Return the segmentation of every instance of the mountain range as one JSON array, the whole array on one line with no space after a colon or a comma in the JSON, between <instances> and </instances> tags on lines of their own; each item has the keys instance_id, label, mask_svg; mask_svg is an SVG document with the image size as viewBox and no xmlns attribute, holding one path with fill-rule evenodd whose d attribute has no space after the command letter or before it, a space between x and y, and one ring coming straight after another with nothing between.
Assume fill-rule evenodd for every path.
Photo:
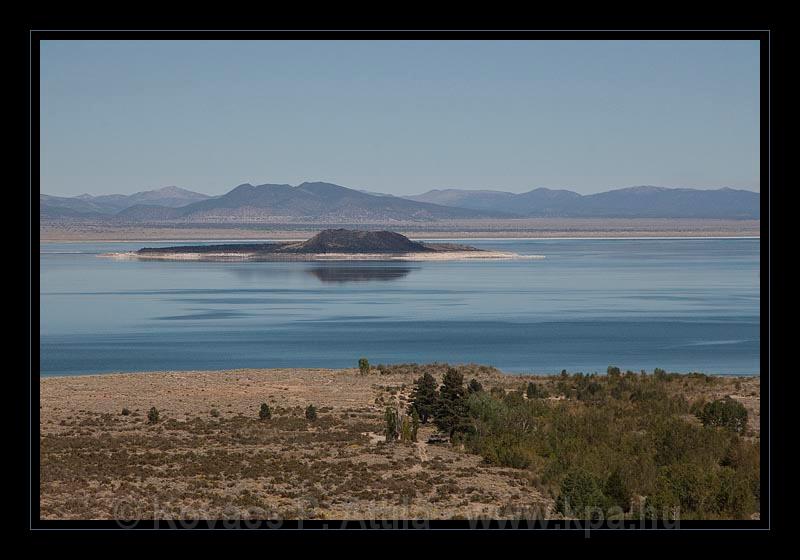
<instances>
[{"instance_id":1,"label":"mountain range","mask_svg":"<svg viewBox=\"0 0 800 560\"><path fill-rule=\"evenodd\" d=\"M47 195L40 195L40 215L50 217L93 217L114 215L130 207L141 204L150 204L167 207L179 207L213 197L174 186L169 186L160 189L138 192L131 195L106 195L94 196L86 194L74 197L62 197Z\"/></svg>"},{"instance_id":2,"label":"mountain range","mask_svg":"<svg viewBox=\"0 0 800 560\"><path fill-rule=\"evenodd\" d=\"M400 221L421 221L490 218L505 219L526 217L693 218L759 219L760 215L760 195L754 192L727 188L711 190L641 186L620 189L589 195L582 195L568 190L540 188L519 194L495 190L446 189L429 191L424 194L402 197L349 188L324 182L309 182L294 186L286 184L240 185L223 195L214 197L175 187L140 192L132 195L116 195L65 197L40 195L40 220L96 220L117 223L187 223L306 222L349 223Z\"/></svg>"},{"instance_id":3,"label":"mountain range","mask_svg":"<svg viewBox=\"0 0 800 560\"><path fill-rule=\"evenodd\" d=\"M615 218L703 218L758 219L760 215L760 194L750 191L725 188L710 190L645 186L637 186L588 195L583 195L569 190L540 188L519 194L494 190L475 190L453 189L432 190L420 195L406 197L413 200L492 212L504 212L526 217L592 217Z\"/></svg>"}]
</instances>

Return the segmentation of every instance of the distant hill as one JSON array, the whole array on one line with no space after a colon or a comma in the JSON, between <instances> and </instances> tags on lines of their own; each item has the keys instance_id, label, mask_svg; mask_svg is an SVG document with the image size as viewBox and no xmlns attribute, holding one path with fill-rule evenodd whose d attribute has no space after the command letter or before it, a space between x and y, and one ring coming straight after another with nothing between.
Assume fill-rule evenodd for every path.
<instances>
[{"instance_id":1,"label":"distant hill","mask_svg":"<svg viewBox=\"0 0 800 560\"><path fill-rule=\"evenodd\" d=\"M93 220L111 223L244 223L260 222L291 223L379 223L489 218L504 219L524 217L676 218L758 219L760 215L760 193L727 188L708 190L643 186L619 189L591 195L581 195L570 190L539 188L520 194L494 190L475 190L453 189L433 190L420 195L401 197L358 190L323 182L307 182L296 186L285 184L239 185L224 195L213 197L174 187L123 195L60 197L40 195L40 220Z\"/></svg>"},{"instance_id":2,"label":"distant hill","mask_svg":"<svg viewBox=\"0 0 800 560\"><path fill-rule=\"evenodd\" d=\"M510 213L523 217L594 217L617 218L703 218L760 219L760 194L755 192L726 188L711 190L641 186L620 189L589 195L581 195L572 191L540 188L520 194L491 190L472 190L454 189L432 190L420 195L405 197L412 200L464 208Z\"/></svg>"},{"instance_id":3,"label":"distant hill","mask_svg":"<svg viewBox=\"0 0 800 560\"><path fill-rule=\"evenodd\" d=\"M168 186L160 189L138 192L131 195L104 195L94 196L86 194L74 197L62 197L46 195L40 195L40 216L53 218L58 217L110 217L129 207L141 204L147 204L168 207L178 207L202 200L212 198L207 195L172 186Z\"/></svg>"},{"instance_id":4,"label":"distant hill","mask_svg":"<svg viewBox=\"0 0 800 560\"><path fill-rule=\"evenodd\" d=\"M224 195L177 208L149 205L138 205L125 209L116 216L118 221L143 222L165 221L204 222L291 221L291 220L328 222L351 221L355 222L366 221L423 220L492 217L506 214L499 212L490 212L418 202L394 196L370 194L330 183L312 182L293 186L286 184L240 185Z\"/></svg>"},{"instance_id":5,"label":"distant hill","mask_svg":"<svg viewBox=\"0 0 800 560\"><path fill-rule=\"evenodd\" d=\"M423 194L405 197L409 199L444 205L476 209L487 211L498 211L518 215L528 215L532 210L542 215L548 215L558 213L581 197L578 193L566 190L556 190L544 188L540 188L521 194L492 190L468 190L452 189L433 190Z\"/></svg>"}]
</instances>

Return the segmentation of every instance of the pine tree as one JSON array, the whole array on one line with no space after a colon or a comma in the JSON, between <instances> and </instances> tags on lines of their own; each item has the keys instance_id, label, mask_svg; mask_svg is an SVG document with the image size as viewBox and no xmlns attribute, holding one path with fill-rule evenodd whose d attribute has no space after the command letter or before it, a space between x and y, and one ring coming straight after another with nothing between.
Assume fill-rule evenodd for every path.
<instances>
[{"instance_id":1,"label":"pine tree","mask_svg":"<svg viewBox=\"0 0 800 560\"><path fill-rule=\"evenodd\" d=\"M435 379L431 374L426 372L425 374L414 382L415 387L412 396L411 410L416 410L422 424L426 424L431 415L432 417L438 399L437 392L437 384Z\"/></svg>"},{"instance_id":2,"label":"pine tree","mask_svg":"<svg viewBox=\"0 0 800 560\"><path fill-rule=\"evenodd\" d=\"M469 426L469 421L466 403L466 391L464 387L463 375L454 368L449 368L443 377L443 384L439 392L439 396L434 414L436 426L442 431L448 433L451 438L457 432L466 431Z\"/></svg>"}]
</instances>

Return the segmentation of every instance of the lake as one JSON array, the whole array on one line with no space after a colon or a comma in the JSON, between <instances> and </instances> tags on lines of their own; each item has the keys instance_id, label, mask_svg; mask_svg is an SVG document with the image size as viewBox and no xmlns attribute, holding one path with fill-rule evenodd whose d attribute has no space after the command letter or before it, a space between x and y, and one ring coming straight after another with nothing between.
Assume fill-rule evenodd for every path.
<instances>
[{"instance_id":1,"label":"lake","mask_svg":"<svg viewBox=\"0 0 800 560\"><path fill-rule=\"evenodd\" d=\"M480 248L546 256L542 259L457 262L315 262L229 263L123 261L97 257L102 253L187 243L43 243L40 247L40 370L41 376L133 371L226 369L250 367L356 367L359 356L367 357L371 363L431 362L491 364L508 373L604 372L609 364L636 371L661 367L668 371L731 374L760 374L760 241L756 239L587 239L519 240L461 240Z\"/></svg>"}]
</instances>

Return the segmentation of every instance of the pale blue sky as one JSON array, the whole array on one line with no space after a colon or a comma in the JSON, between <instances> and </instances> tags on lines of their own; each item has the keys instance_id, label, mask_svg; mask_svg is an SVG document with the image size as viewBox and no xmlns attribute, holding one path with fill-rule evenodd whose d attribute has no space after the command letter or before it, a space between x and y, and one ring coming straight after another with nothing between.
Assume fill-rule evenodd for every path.
<instances>
[{"instance_id":1,"label":"pale blue sky","mask_svg":"<svg viewBox=\"0 0 800 560\"><path fill-rule=\"evenodd\" d=\"M229 41L44 41L41 50L41 192L59 195L127 193L170 185L219 195L242 183L297 183L317 180L392 194L411 194L442 187L493 188L521 192L540 186L569 188L584 194L639 184L706 188L729 187L759 190L759 44L754 41Z\"/></svg>"}]
</instances>

